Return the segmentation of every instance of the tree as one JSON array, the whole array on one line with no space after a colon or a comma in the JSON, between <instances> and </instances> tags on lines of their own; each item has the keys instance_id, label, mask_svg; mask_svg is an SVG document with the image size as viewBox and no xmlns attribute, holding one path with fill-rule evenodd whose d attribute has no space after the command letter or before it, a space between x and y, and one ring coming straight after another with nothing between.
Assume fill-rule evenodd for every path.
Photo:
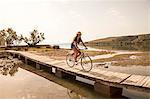
<instances>
[{"instance_id":1,"label":"tree","mask_svg":"<svg viewBox=\"0 0 150 99\"><path fill-rule=\"evenodd\" d=\"M45 33L39 33L38 30L34 30L30 33L30 37L29 38L25 37L23 38L25 43L26 43L30 46L35 46L39 43L45 39L44 34Z\"/></svg>"},{"instance_id":2,"label":"tree","mask_svg":"<svg viewBox=\"0 0 150 99\"><path fill-rule=\"evenodd\" d=\"M4 30L6 29L1 30L0 33L1 39L2 37L5 41L8 47L9 46L14 44L14 41L18 40L18 35L17 37L16 31L15 31L11 28L7 28L9 29Z\"/></svg>"},{"instance_id":3,"label":"tree","mask_svg":"<svg viewBox=\"0 0 150 99\"><path fill-rule=\"evenodd\" d=\"M24 39L23 35L21 34L22 35L18 36L18 40L15 42L18 44L20 44Z\"/></svg>"},{"instance_id":4,"label":"tree","mask_svg":"<svg viewBox=\"0 0 150 99\"><path fill-rule=\"evenodd\" d=\"M5 41L3 37L1 31L0 33L0 46L5 46Z\"/></svg>"}]
</instances>

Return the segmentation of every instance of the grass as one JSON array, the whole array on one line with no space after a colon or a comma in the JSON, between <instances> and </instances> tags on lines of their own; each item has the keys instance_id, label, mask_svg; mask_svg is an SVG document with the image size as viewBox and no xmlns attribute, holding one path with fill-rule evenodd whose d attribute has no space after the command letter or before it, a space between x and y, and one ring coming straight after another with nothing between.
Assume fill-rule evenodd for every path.
<instances>
[{"instance_id":1,"label":"grass","mask_svg":"<svg viewBox=\"0 0 150 99\"><path fill-rule=\"evenodd\" d=\"M67 53L71 51L72 50L66 49L60 49L46 48L28 48L28 50L26 50L27 51L31 53L33 53L39 55L48 56L48 57L60 60L64 60L66 57ZM107 51L90 51L84 50L84 52L88 54L90 56L102 55L107 54L112 54L115 52ZM21 50L21 51L25 51L25 50Z\"/></svg>"}]
</instances>

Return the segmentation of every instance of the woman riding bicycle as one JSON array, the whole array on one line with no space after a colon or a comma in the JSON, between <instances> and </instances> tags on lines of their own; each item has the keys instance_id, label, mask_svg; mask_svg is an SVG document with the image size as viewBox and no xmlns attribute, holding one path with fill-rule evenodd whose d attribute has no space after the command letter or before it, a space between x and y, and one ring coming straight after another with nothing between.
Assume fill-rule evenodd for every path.
<instances>
[{"instance_id":1,"label":"woman riding bicycle","mask_svg":"<svg viewBox=\"0 0 150 99\"><path fill-rule=\"evenodd\" d=\"M81 41L83 45L87 50L87 48L83 42L81 38L81 32L79 32L81 31L77 32L77 34L75 38L74 38L72 43L71 44L71 49L75 52L73 53L74 57L76 63L77 61L77 57L81 55L81 52L78 46L80 43Z\"/></svg>"}]
</instances>

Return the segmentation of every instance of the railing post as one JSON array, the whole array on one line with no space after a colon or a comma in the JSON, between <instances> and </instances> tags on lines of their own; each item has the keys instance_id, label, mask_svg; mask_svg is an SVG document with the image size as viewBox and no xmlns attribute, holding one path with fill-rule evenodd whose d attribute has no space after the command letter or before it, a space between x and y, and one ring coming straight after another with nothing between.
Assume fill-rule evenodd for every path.
<instances>
[{"instance_id":1,"label":"railing post","mask_svg":"<svg viewBox=\"0 0 150 99\"><path fill-rule=\"evenodd\" d=\"M25 56L25 64L28 65L28 60Z\"/></svg>"}]
</instances>

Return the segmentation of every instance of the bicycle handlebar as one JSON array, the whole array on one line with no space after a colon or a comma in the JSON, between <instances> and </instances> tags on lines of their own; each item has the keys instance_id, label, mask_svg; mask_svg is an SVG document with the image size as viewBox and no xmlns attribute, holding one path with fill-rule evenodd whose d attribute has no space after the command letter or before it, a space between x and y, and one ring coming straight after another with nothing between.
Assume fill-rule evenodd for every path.
<instances>
[{"instance_id":1,"label":"bicycle handlebar","mask_svg":"<svg viewBox=\"0 0 150 99\"><path fill-rule=\"evenodd\" d=\"M88 48L83 48L85 49L79 49L82 50L88 50Z\"/></svg>"}]
</instances>

